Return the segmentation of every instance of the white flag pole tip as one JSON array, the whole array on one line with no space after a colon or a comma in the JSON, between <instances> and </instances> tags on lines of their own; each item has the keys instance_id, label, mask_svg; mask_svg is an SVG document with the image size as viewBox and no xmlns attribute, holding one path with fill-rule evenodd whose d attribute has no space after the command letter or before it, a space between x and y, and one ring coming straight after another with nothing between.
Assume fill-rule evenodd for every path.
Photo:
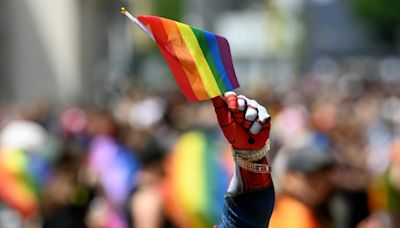
<instances>
[{"instance_id":1,"label":"white flag pole tip","mask_svg":"<svg viewBox=\"0 0 400 228\"><path fill-rule=\"evenodd\" d=\"M127 11L125 7L121 7L120 11L122 15L123 14L136 25L144 32L145 32L148 37L150 37L154 42L155 40L155 39L152 33L148 30L146 26L145 26L136 18Z\"/></svg>"}]
</instances>

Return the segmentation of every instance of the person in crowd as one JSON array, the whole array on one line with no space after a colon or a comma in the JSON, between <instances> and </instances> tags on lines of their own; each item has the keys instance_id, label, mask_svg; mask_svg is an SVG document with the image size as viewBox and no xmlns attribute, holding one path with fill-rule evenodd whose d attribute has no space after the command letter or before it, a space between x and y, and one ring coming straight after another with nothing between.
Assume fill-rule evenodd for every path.
<instances>
[{"instance_id":1,"label":"person in crowd","mask_svg":"<svg viewBox=\"0 0 400 228\"><path fill-rule=\"evenodd\" d=\"M153 227L176 227L164 212L165 205L163 193L163 179L165 174L164 165L166 154L165 149L154 140L151 140L144 148L144 150L139 153L140 162L142 167L138 174L138 182L133 190L127 203L127 209L130 227L152 228Z\"/></svg>"},{"instance_id":2,"label":"person in crowd","mask_svg":"<svg viewBox=\"0 0 400 228\"><path fill-rule=\"evenodd\" d=\"M322 208L323 204L329 196L332 189L332 185L330 181L330 173L333 163L332 155L328 152L317 149L315 146L303 146L294 150L289 153L287 168L283 176L280 196L277 199L275 210L272 216L270 226L272 228L279 228L302 227L312 228L325 227L329 226L329 221Z\"/></svg>"}]
</instances>

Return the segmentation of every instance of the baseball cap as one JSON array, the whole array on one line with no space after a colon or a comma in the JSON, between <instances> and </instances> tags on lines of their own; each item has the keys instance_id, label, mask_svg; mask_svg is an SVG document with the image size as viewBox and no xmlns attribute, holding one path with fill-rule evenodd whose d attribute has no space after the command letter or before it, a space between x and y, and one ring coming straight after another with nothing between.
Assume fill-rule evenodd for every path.
<instances>
[{"instance_id":1,"label":"baseball cap","mask_svg":"<svg viewBox=\"0 0 400 228\"><path fill-rule=\"evenodd\" d=\"M289 152L288 163L288 170L297 171L307 174L318 171L331 168L333 164L333 159L332 155L330 151L322 150L312 145L306 145L308 146L303 146L299 148L294 149Z\"/></svg>"}]
</instances>

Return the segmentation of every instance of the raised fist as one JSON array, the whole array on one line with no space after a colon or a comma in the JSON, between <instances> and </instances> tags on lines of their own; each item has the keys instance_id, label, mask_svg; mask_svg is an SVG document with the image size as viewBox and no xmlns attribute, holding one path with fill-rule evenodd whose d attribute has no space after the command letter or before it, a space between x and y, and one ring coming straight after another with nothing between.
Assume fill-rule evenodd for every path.
<instances>
[{"instance_id":1,"label":"raised fist","mask_svg":"<svg viewBox=\"0 0 400 228\"><path fill-rule=\"evenodd\" d=\"M235 150L257 150L262 148L266 143L269 137L270 129L270 116L265 108L259 104L254 100L249 99L242 95L237 95L233 92L226 92L223 97L214 97L212 100L216 113L219 124L226 138Z\"/></svg>"}]
</instances>

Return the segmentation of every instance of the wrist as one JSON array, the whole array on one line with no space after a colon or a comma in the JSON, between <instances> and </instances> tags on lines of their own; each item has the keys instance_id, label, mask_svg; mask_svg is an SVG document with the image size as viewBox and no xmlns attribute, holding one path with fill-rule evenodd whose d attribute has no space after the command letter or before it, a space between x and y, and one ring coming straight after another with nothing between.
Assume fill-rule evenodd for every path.
<instances>
[{"instance_id":1,"label":"wrist","mask_svg":"<svg viewBox=\"0 0 400 228\"><path fill-rule=\"evenodd\" d=\"M259 149L255 150L238 150L233 147L233 158L235 163L235 167L233 176L228 189L228 193L238 193L256 190L267 188L272 183L272 179L270 174L271 170L268 164L266 156L269 149L269 140L264 146Z\"/></svg>"},{"instance_id":2,"label":"wrist","mask_svg":"<svg viewBox=\"0 0 400 228\"><path fill-rule=\"evenodd\" d=\"M238 150L234 148L233 149L233 158L236 164L240 167L248 171L255 173L270 173L271 171L271 167L265 161L266 156L268 152L270 149L270 144L268 139L266 143L261 149L255 150Z\"/></svg>"}]
</instances>

